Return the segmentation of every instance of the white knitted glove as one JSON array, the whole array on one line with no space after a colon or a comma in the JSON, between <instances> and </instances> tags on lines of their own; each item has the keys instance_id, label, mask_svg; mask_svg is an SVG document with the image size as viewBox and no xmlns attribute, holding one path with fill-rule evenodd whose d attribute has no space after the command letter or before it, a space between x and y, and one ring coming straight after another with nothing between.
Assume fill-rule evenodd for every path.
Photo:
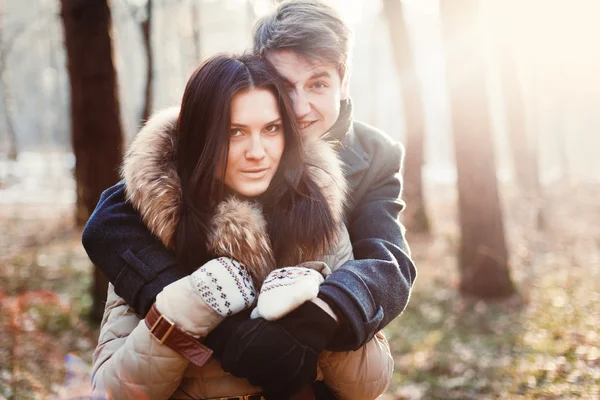
<instances>
[{"instance_id":1,"label":"white knitted glove","mask_svg":"<svg viewBox=\"0 0 600 400\"><path fill-rule=\"evenodd\" d=\"M255 303L256 291L246 267L236 261L226 257L222 257L208 262L193 273L165 287L156 297L156 306L160 312L189 334L199 337L205 336L226 317L249 307Z\"/></svg>"},{"instance_id":2,"label":"white knitted glove","mask_svg":"<svg viewBox=\"0 0 600 400\"><path fill-rule=\"evenodd\" d=\"M320 285L324 280L323 275L315 269L303 267L285 267L271 272L263 283L258 299L257 307L253 311L251 315L252 318L262 317L268 320L276 320L284 316L304 303L317 297Z\"/></svg>"}]
</instances>

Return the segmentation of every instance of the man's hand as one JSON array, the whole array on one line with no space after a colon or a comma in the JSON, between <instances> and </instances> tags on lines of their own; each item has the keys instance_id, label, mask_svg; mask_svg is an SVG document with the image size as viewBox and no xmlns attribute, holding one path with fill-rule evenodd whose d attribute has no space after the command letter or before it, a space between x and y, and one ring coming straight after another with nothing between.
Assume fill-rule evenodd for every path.
<instances>
[{"instance_id":1,"label":"man's hand","mask_svg":"<svg viewBox=\"0 0 600 400\"><path fill-rule=\"evenodd\" d=\"M327 313L335 320L337 325L339 326L339 322L340 320L338 316L329 304L317 296L316 298L310 300L321 308Z\"/></svg>"},{"instance_id":2,"label":"man's hand","mask_svg":"<svg viewBox=\"0 0 600 400\"><path fill-rule=\"evenodd\" d=\"M312 302L307 302L278 321L267 321L261 318L248 320L242 322L234 321L228 326L221 324L207 339L206 344L211 348L218 341L215 337L219 330L230 336L227 340L226 346L215 351L216 357L221 359L223 369L236 376L246 378L251 384L259 386L263 389L265 397L269 399L287 399L306 384L312 384L316 378L319 355L334 336L338 324L328 313ZM235 330L231 333L232 324Z\"/></svg>"},{"instance_id":3,"label":"man's hand","mask_svg":"<svg viewBox=\"0 0 600 400\"><path fill-rule=\"evenodd\" d=\"M214 329L209 333L203 341L203 343L213 351L213 356L220 360L221 360L229 342L239 327L246 322L250 320L250 310L246 309L232 316L226 318Z\"/></svg>"}]
</instances>

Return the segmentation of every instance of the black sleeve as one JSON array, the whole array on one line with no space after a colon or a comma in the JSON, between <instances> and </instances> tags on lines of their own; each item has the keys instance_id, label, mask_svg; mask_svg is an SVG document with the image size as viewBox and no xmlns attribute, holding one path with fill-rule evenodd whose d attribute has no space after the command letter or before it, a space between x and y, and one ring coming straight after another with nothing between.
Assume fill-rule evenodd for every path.
<instances>
[{"instance_id":1,"label":"black sleeve","mask_svg":"<svg viewBox=\"0 0 600 400\"><path fill-rule=\"evenodd\" d=\"M82 237L82 243L90 259L105 275L115 288L115 292L125 300L138 314L145 316L155 299L165 286L185 276L186 267L178 265L175 255L164 247L160 241L145 227L139 215L125 199L125 184L121 182L103 192L96 208L85 226Z\"/></svg>"}]
</instances>

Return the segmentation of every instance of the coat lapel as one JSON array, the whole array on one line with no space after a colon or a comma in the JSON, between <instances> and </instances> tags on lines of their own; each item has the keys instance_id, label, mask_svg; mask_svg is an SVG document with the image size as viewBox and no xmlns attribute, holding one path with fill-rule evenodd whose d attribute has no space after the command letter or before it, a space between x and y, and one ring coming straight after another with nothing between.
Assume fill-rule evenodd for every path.
<instances>
[{"instance_id":1,"label":"coat lapel","mask_svg":"<svg viewBox=\"0 0 600 400\"><path fill-rule=\"evenodd\" d=\"M325 140L330 140L336 143L336 148L339 158L343 161L344 167L344 172L348 185L349 192L353 192L358 187L364 175L365 170L369 168L369 159L368 155L364 150L354 131L353 112L352 103L350 99L341 101L340 114L336 122L329 131L324 134ZM347 197L350 201L353 196L351 195Z\"/></svg>"},{"instance_id":2,"label":"coat lapel","mask_svg":"<svg viewBox=\"0 0 600 400\"><path fill-rule=\"evenodd\" d=\"M344 164L344 173L351 193L357 188L361 181L365 171L369 168L369 162L368 157L357 138L353 127L351 127L339 146L338 151L339 156Z\"/></svg>"}]
</instances>

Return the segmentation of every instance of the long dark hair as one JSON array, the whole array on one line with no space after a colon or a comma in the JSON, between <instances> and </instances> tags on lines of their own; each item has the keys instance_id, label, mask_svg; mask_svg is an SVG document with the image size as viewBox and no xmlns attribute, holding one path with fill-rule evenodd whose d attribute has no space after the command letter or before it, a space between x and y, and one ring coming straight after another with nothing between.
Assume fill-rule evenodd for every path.
<instances>
[{"instance_id":1,"label":"long dark hair","mask_svg":"<svg viewBox=\"0 0 600 400\"><path fill-rule=\"evenodd\" d=\"M268 62L255 55L245 54L240 56L218 55L204 62L191 76L184 91L177 127L177 142L176 163L181 183L184 206L176 232L176 250L179 261L195 269L213 255L207 253L206 243L216 205L223 200L226 192L222 179L228 156L231 116L230 107L232 98L238 93L250 89L267 89L275 96L281 116L285 142L285 148L277 171L267 191L256 199L262 203L277 266L294 265L303 261L312 261L317 254L322 255L335 239L336 228L332 212L320 188L307 172L301 143L291 101L275 69Z\"/></svg>"}]
</instances>

